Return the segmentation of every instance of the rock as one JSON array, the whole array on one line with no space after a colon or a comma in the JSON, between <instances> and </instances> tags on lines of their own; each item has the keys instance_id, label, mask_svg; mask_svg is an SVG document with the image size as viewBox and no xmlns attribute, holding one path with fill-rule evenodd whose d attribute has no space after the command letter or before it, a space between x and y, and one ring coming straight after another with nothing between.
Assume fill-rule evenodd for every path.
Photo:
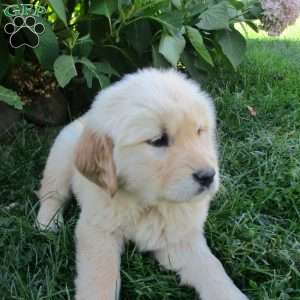
<instances>
[{"instance_id":1,"label":"rock","mask_svg":"<svg viewBox=\"0 0 300 300\"><path fill-rule=\"evenodd\" d=\"M40 96L36 96L31 99L31 103L27 104L24 109L24 114L27 119L32 122L38 125L60 125L64 124L69 120L68 115L68 104L64 96L58 88L48 97Z\"/></svg>"},{"instance_id":2,"label":"rock","mask_svg":"<svg viewBox=\"0 0 300 300\"><path fill-rule=\"evenodd\" d=\"M20 118L21 112L13 108L5 103L0 101L0 140L2 141L12 136L15 132L17 123Z\"/></svg>"},{"instance_id":3,"label":"rock","mask_svg":"<svg viewBox=\"0 0 300 300\"><path fill-rule=\"evenodd\" d=\"M75 118L81 115L88 110L92 102L97 91L90 89L86 88L85 78L74 78L71 83L66 87L64 91L67 96L68 101L69 103L70 111L72 118Z\"/></svg>"}]
</instances>

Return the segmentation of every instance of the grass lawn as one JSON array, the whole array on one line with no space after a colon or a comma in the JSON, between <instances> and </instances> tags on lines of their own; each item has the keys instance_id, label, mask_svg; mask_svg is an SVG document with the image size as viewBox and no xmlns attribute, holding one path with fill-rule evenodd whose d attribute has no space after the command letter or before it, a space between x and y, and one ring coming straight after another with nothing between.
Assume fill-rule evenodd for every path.
<instances>
[{"instance_id":1,"label":"grass lawn","mask_svg":"<svg viewBox=\"0 0 300 300\"><path fill-rule=\"evenodd\" d=\"M223 186L212 206L206 229L209 244L237 285L253 299L262 300L300 300L300 111L300 21L297 26L291 29L280 39L272 39L249 32L249 49L247 57L238 74L228 74L216 83L210 83L208 88L215 98L217 106ZM73 282L75 274L73 232L78 213L75 202L71 203L66 212L66 224L57 234L37 232L33 227L38 205L33 190L37 188L50 145L58 129L38 129L24 122L20 124L17 138L8 145L0 145L0 295L0 300L22 299L26 300L59 299L72 299L74 292ZM126 248L122 261L122 300L196 299L195 291L178 285L178 279L174 273L161 270L149 255L138 253L132 244Z\"/></svg>"}]
</instances>

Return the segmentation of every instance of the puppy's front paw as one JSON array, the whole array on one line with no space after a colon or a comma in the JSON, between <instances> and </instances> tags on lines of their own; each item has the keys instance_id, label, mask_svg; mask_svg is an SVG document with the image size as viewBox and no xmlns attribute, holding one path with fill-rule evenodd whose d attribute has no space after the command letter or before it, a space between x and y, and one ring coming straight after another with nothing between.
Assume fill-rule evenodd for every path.
<instances>
[{"instance_id":1,"label":"puppy's front paw","mask_svg":"<svg viewBox=\"0 0 300 300\"><path fill-rule=\"evenodd\" d=\"M247 296L241 292L236 286L224 289L210 289L204 292L202 296L201 294L201 300L249 300Z\"/></svg>"},{"instance_id":2,"label":"puppy's front paw","mask_svg":"<svg viewBox=\"0 0 300 300\"><path fill-rule=\"evenodd\" d=\"M240 291L237 287L235 287L229 290L227 294L225 294L225 297L221 297L220 300L249 300L247 296Z\"/></svg>"},{"instance_id":3,"label":"puppy's front paw","mask_svg":"<svg viewBox=\"0 0 300 300\"><path fill-rule=\"evenodd\" d=\"M239 290L237 290L237 292L233 295L231 297L231 294L228 298L224 298L224 300L226 299L227 300L249 300L249 298Z\"/></svg>"}]
</instances>

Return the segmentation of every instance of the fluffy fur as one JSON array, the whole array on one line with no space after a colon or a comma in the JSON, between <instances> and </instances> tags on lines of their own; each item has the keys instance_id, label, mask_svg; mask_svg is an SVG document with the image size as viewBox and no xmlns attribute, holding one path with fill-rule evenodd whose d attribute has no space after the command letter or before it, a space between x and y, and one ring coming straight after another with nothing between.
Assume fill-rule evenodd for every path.
<instances>
[{"instance_id":1,"label":"fluffy fur","mask_svg":"<svg viewBox=\"0 0 300 300\"><path fill-rule=\"evenodd\" d=\"M113 300L118 298L120 283L120 257L124 242L132 239L142 251L152 251L162 265L179 273L183 283L194 287L203 300L246 300L247 298L233 283L216 257L211 253L204 238L203 227L208 211L210 201L218 189L219 181L218 161L215 137L215 115L212 101L195 83L173 70L144 69L134 74L125 76L122 80L98 94L91 108L84 116L65 127L57 138L51 150L44 173L39 193L41 205L37 220L41 227L55 228L62 221L61 208L72 189L82 209L76 229L77 268L76 291L76 300ZM216 172L212 182L208 187L200 186L193 176L196 171L212 169ZM156 147L153 142L164 134L168 136L168 146Z\"/></svg>"}]
</instances>

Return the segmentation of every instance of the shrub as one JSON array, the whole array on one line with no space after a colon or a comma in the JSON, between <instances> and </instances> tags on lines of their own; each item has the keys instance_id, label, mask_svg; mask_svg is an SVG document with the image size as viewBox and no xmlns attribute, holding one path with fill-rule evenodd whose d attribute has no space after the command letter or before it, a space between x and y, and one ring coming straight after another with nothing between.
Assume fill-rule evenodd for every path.
<instances>
[{"instance_id":1,"label":"shrub","mask_svg":"<svg viewBox=\"0 0 300 300\"><path fill-rule=\"evenodd\" d=\"M107 86L111 81L123 74L144 66L164 67L169 66L184 68L195 80L201 80L202 74L215 72L224 67L236 69L242 60L246 49L246 41L239 31L234 28L236 23L245 22L255 30L258 30L254 22L261 14L260 4L255 1L237 0L220 1L216 0L113 0L93 0L89 1L79 0L53 0L45 1L39 0L34 2L32 13L41 11L38 7L46 7L46 13L42 16L37 14L34 18L45 26L45 32L39 36L40 41L38 47L32 48L25 46L15 49L8 46L9 35L4 34L4 27L6 23L13 21L13 17L8 17L2 12L8 7L8 3L1 5L0 42L1 46L0 53L0 80L7 86L7 76L15 66L25 61L37 64L54 73L60 87L66 87L74 77L81 77L85 79L86 87L98 89ZM20 109L22 104L17 94L0 85L0 99ZM31 38L24 33L23 39L27 41ZM22 1L29 7L31 1ZM13 1L8 1L11 6Z\"/></svg>"},{"instance_id":2,"label":"shrub","mask_svg":"<svg viewBox=\"0 0 300 300\"><path fill-rule=\"evenodd\" d=\"M261 3L263 11L261 18L262 20L263 28L271 35L278 35L282 33L287 26L294 24L300 12L300 0L262 0Z\"/></svg>"}]
</instances>

